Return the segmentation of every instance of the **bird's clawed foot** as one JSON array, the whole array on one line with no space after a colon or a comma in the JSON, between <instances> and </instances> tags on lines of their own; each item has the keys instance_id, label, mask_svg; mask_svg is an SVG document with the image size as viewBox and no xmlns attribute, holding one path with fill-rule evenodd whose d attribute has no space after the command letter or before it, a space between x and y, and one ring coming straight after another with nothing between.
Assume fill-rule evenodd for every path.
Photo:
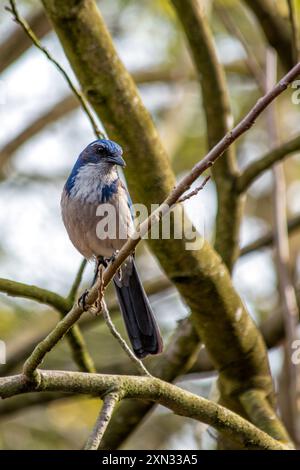
<instances>
[{"instance_id":1,"label":"bird's clawed foot","mask_svg":"<svg viewBox=\"0 0 300 470\"><path fill-rule=\"evenodd\" d=\"M87 311L89 308L89 307L86 302L86 299L89 293L89 291L87 288L79 298L77 303L80 308L82 308L83 311Z\"/></svg>"},{"instance_id":2,"label":"bird's clawed foot","mask_svg":"<svg viewBox=\"0 0 300 470\"><path fill-rule=\"evenodd\" d=\"M108 262L114 263L115 260L119 253L119 250L118 250L114 251L114 252L110 258L108 258Z\"/></svg>"}]
</instances>

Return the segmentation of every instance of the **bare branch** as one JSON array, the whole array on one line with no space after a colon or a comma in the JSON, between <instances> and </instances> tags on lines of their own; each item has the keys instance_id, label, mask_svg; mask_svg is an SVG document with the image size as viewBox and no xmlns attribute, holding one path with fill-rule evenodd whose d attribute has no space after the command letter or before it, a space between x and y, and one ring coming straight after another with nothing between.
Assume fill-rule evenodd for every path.
<instances>
[{"instance_id":1,"label":"bare branch","mask_svg":"<svg viewBox=\"0 0 300 470\"><path fill-rule=\"evenodd\" d=\"M133 398L153 401L170 409L176 413L205 423L226 434L248 448L283 450L288 448L285 444L274 439L237 414L211 401L205 399L159 379L151 377L119 376L113 375L87 374L76 372L54 371L39 371L40 383L36 384L24 380L24 375L11 376L6 378L0 378L0 397L7 398L22 393L33 391L53 391L74 392L75 389L78 394L86 394L98 396L112 390L120 390L123 398Z\"/></svg>"},{"instance_id":2,"label":"bare branch","mask_svg":"<svg viewBox=\"0 0 300 470\"><path fill-rule=\"evenodd\" d=\"M88 439L84 448L86 450L97 450L101 442L103 436L111 418L117 404L120 399L119 393L115 392L113 393L109 393L105 395L102 407L92 433Z\"/></svg>"},{"instance_id":3,"label":"bare branch","mask_svg":"<svg viewBox=\"0 0 300 470\"><path fill-rule=\"evenodd\" d=\"M286 157L300 150L300 137L298 136L285 143L280 145L276 148L272 149L259 159L250 164L242 173L238 179L237 184L237 189L239 193L245 192L254 181L263 173L267 170L270 169L273 164L282 160Z\"/></svg>"},{"instance_id":4,"label":"bare branch","mask_svg":"<svg viewBox=\"0 0 300 470\"><path fill-rule=\"evenodd\" d=\"M71 112L79 106L81 105L73 94L64 98L56 104L49 110L46 111L17 135L0 149L0 175L3 171L3 170L9 161L13 153L17 151L24 143L33 137L51 123L55 122L63 116Z\"/></svg>"},{"instance_id":5,"label":"bare branch","mask_svg":"<svg viewBox=\"0 0 300 470\"><path fill-rule=\"evenodd\" d=\"M24 35L20 28L16 28L12 33L0 46L0 74L22 55L32 44L32 40ZM45 36L51 29L50 23L43 9L41 9L36 13L28 18L28 23L39 39Z\"/></svg>"},{"instance_id":6,"label":"bare branch","mask_svg":"<svg viewBox=\"0 0 300 470\"><path fill-rule=\"evenodd\" d=\"M274 233L275 232L271 231L256 240L251 242L241 249L240 254L241 257L246 255L257 251L270 246L274 244ZM288 232L290 236L292 234L300 228L300 214L288 220Z\"/></svg>"},{"instance_id":7,"label":"bare branch","mask_svg":"<svg viewBox=\"0 0 300 470\"><path fill-rule=\"evenodd\" d=\"M64 78L73 93L76 97L80 103L82 108L89 120L97 138L103 138L106 136L99 129L95 120L89 108L89 106L82 92L76 88L72 81L67 73L57 60L53 58L49 51L43 46L39 40L26 21L26 20L21 17L17 9L15 0L9 0L10 6L5 8L13 15L15 21L20 25L26 34L31 40L34 45L43 53L50 62L52 62Z\"/></svg>"},{"instance_id":8,"label":"bare branch","mask_svg":"<svg viewBox=\"0 0 300 470\"><path fill-rule=\"evenodd\" d=\"M178 199L177 203L181 203L187 200L196 195L205 187L206 183L210 180L211 176L209 174L203 181L201 185L196 188L192 191Z\"/></svg>"}]
</instances>

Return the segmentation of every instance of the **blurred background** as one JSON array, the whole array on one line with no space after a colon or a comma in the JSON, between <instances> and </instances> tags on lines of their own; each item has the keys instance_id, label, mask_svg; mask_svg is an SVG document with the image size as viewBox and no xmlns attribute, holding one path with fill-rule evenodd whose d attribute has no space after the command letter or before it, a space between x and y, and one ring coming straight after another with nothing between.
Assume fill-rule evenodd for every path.
<instances>
[{"instance_id":1,"label":"blurred background","mask_svg":"<svg viewBox=\"0 0 300 470\"><path fill-rule=\"evenodd\" d=\"M19 27L4 8L6 2L1 0L0 23L0 276L52 290L66 297L82 260L67 237L60 215L60 196L64 182L79 153L94 137L90 124L70 93L66 84L53 65L47 61L41 52L29 44ZM98 3L122 59L135 78L144 102L151 113L168 152L178 180L206 153L206 131L200 93L184 38L169 2L164 0L102 0ZM0 404L0 449L75 449L81 447L94 423L99 407L99 400L83 398L64 398L45 395L41 397L11 399ZM0 376L21 370L22 352L50 330L60 317L55 310L32 301L13 298L0 294L0 339L7 343L7 365L0 365ZM123 447L138 449L184 449L211 448L215 444L214 434L199 423L173 415L166 409L159 407L127 441ZM241 256L235 267L233 282L256 322L264 322L279 306L277 280L272 251L269 247ZM246 54L242 44L228 29L217 9L212 9L212 2L207 0L206 4L220 60L224 64L235 122L241 118L261 94L245 63ZM176 292L167 282L144 242L139 246L137 261L142 278L152 293L150 298L166 342L179 321L189 313ZM272 227L271 210L272 175L268 171L253 184L249 190L241 234L242 247L270 231ZM127 358L101 322L93 319L84 325L84 337L99 372L126 372L122 366ZM43 43L76 81L58 41L43 12L39 1L18 0L20 10L41 38ZM265 44L263 36L253 16L238 0L214 2L225 7L230 16L239 27L261 66L265 64ZM185 203L187 211L198 229L207 239L213 240L216 209L215 185L210 181L202 192ZM241 169L271 148L263 116L257 123L236 145ZM281 141L286 141L300 132L299 105L291 104L291 90L281 95L276 106ZM300 153L292 156L284 164L287 186L288 216L300 215ZM183 377L179 384L205 397L214 397L215 374L208 371ZM286 392L285 386L282 347L280 340L269 352L277 391L283 403ZM75 370L68 344L64 340L46 359L43 367ZM294 231L290 238L291 262L294 283L299 293L300 257L300 232ZM93 266L89 264L84 273L81 289L88 285L93 275ZM278 0L278 7L286 18L288 13L285 0ZM114 317L118 330L126 333L117 313ZM111 303L113 293L108 292Z\"/></svg>"}]
</instances>

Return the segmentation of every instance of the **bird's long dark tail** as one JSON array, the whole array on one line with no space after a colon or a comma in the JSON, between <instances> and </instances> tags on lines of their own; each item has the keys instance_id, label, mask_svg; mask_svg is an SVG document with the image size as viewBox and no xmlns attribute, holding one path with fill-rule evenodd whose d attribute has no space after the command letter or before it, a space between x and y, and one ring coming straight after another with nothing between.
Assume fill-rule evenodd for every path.
<instances>
[{"instance_id":1,"label":"bird's long dark tail","mask_svg":"<svg viewBox=\"0 0 300 470\"><path fill-rule=\"evenodd\" d=\"M150 354L157 354L162 352L163 344L159 329L149 303L149 301L139 278L133 258L129 258L126 263L122 268L121 276L115 276L114 281L116 291L120 306L129 338L135 354L138 358L142 358Z\"/></svg>"}]
</instances>

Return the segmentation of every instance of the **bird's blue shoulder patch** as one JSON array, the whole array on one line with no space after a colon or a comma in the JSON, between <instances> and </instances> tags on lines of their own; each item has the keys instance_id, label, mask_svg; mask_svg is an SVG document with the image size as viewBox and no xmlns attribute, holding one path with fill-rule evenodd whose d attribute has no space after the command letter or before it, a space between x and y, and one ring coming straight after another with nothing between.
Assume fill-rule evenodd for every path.
<instances>
[{"instance_id":1,"label":"bird's blue shoulder patch","mask_svg":"<svg viewBox=\"0 0 300 470\"><path fill-rule=\"evenodd\" d=\"M101 197L101 202L104 203L110 201L114 194L116 194L118 190L119 182L120 181L118 177L116 180L111 183L107 184L105 184L102 186Z\"/></svg>"},{"instance_id":2,"label":"bird's blue shoulder patch","mask_svg":"<svg viewBox=\"0 0 300 470\"><path fill-rule=\"evenodd\" d=\"M65 189L68 195L70 195L70 193L75 183L75 180L78 173L80 169L84 164L84 163L79 157L76 162L65 184Z\"/></svg>"}]
</instances>

